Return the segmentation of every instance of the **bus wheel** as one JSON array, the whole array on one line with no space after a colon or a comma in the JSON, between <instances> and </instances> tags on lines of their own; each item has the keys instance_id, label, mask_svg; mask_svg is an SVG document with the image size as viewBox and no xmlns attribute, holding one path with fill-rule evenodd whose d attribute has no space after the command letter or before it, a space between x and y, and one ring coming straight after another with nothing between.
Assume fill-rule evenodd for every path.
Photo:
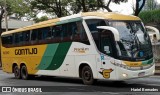
<instances>
[{"instance_id":1,"label":"bus wheel","mask_svg":"<svg viewBox=\"0 0 160 95\"><path fill-rule=\"evenodd\" d=\"M24 65L21 67L21 75L22 79L27 80L29 76L28 75L27 67Z\"/></svg>"},{"instance_id":2,"label":"bus wheel","mask_svg":"<svg viewBox=\"0 0 160 95\"><path fill-rule=\"evenodd\" d=\"M14 72L15 78L20 79L21 77L20 71L17 65L15 66L14 67Z\"/></svg>"},{"instance_id":3,"label":"bus wheel","mask_svg":"<svg viewBox=\"0 0 160 95\"><path fill-rule=\"evenodd\" d=\"M82 70L82 79L84 84L88 85L92 85L93 84L95 80L94 80L92 71L90 67L88 66L84 66Z\"/></svg>"}]
</instances>

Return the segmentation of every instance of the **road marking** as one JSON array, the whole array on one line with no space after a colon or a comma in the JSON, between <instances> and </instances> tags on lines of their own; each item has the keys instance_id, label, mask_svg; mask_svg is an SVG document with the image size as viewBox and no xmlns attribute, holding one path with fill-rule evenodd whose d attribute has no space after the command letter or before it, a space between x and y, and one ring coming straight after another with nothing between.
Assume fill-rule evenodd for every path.
<instances>
[{"instance_id":1,"label":"road marking","mask_svg":"<svg viewBox=\"0 0 160 95\"><path fill-rule=\"evenodd\" d=\"M149 84L145 83L141 83L139 84L147 85L158 86L160 86L160 85L154 84Z\"/></svg>"},{"instance_id":2,"label":"road marking","mask_svg":"<svg viewBox=\"0 0 160 95\"><path fill-rule=\"evenodd\" d=\"M145 85L149 85L152 86L150 85L155 86L160 86L160 85L156 84L152 84L144 83L139 83L137 84ZM126 83L128 84L132 84L130 85L135 84L136 84L138 83Z\"/></svg>"},{"instance_id":3,"label":"road marking","mask_svg":"<svg viewBox=\"0 0 160 95\"><path fill-rule=\"evenodd\" d=\"M110 92L101 92L104 93L113 94L116 95L114 94L118 94L120 93Z\"/></svg>"},{"instance_id":4,"label":"road marking","mask_svg":"<svg viewBox=\"0 0 160 95\"><path fill-rule=\"evenodd\" d=\"M85 89L81 89L73 88L67 88L70 89L80 90L84 90L85 92Z\"/></svg>"},{"instance_id":5,"label":"road marking","mask_svg":"<svg viewBox=\"0 0 160 95\"><path fill-rule=\"evenodd\" d=\"M154 76L150 76L150 78L160 78L160 76L156 76L158 75Z\"/></svg>"}]
</instances>

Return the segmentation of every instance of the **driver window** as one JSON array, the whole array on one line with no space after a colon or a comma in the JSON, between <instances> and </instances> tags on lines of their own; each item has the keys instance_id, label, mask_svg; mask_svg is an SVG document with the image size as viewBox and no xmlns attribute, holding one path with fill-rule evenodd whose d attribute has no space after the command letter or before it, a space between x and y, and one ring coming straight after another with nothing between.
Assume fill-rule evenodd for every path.
<instances>
[{"instance_id":1,"label":"driver window","mask_svg":"<svg viewBox=\"0 0 160 95\"><path fill-rule=\"evenodd\" d=\"M100 50L100 40L99 35L100 37L100 32L98 32L99 30L98 31L97 26L106 26L107 25L106 22L102 19L89 19L87 20L86 21L86 22L90 31L91 32L94 39L96 45L99 50Z\"/></svg>"},{"instance_id":2,"label":"driver window","mask_svg":"<svg viewBox=\"0 0 160 95\"><path fill-rule=\"evenodd\" d=\"M113 43L112 34L107 31L107 32L105 31L104 33L104 30L97 29L97 26L108 26L108 24L106 24L106 22L102 19L88 19L90 20L86 20L86 22L90 31L92 35L98 50L101 52L110 56L113 56L113 46L112 48Z\"/></svg>"},{"instance_id":3,"label":"driver window","mask_svg":"<svg viewBox=\"0 0 160 95\"><path fill-rule=\"evenodd\" d=\"M90 33L98 32L97 26L106 26L106 22L104 20L100 19L88 19L90 20L86 20L86 22L90 31L92 32Z\"/></svg>"},{"instance_id":4,"label":"driver window","mask_svg":"<svg viewBox=\"0 0 160 95\"><path fill-rule=\"evenodd\" d=\"M104 31L106 32L101 32L101 34L99 35L101 35L99 39L100 39L100 44L101 42L100 46L100 50L101 52L106 54L110 56L113 56L113 46L112 48L113 44L113 40L112 35L111 33L107 33L110 31Z\"/></svg>"}]
</instances>

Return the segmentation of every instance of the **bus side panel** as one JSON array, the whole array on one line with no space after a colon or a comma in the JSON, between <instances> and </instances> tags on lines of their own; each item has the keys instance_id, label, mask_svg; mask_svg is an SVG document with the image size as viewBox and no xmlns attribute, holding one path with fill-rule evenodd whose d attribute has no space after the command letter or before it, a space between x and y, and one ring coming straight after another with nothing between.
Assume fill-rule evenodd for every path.
<instances>
[{"instance_id":1,"label":"bus side panel","mask_svg":"<svg viewBox=\"0 0 160 95\"><path fill-rule=\"evenodd\" d=\"M79 68L81 64L85 64L89 65L92 71L93 75L93 76L96 80L97 76L96 63L95 58L97 57L94 55L81 55L83 56L79 56L75 57L75 61L77 70L78 71L76 75L79 75ZM81 72L80 71L80 73L81 73Z\"/></svg>"},{"instance_id":2,"label":"bus side panel","mask_svg":"<svg viewBox=\"0 0 160 95\"><path fill-rule=\"evenodd\" d=\"M60 68L60 75L62 76L75 77L76 75L75 70L76 72L75 63L75 56L71 55L66 55L66 57L61 67Z\"/></svg>"},{"instance_id":3,"label":"bus side panel","mask_svg":"<svg viewBox=\"0 0 160 95\"><path fill-rule=\"evenodd\" d=\"M12 67L13 63L16 63L20 69L20 66L22 63L26 65L27 67L28 73L30 74L34 74L38 71L37 66L39 65L47 45L37 45L35 46L30 46L20 47L8 48L4 48L3 46L2 53L3 51L2 55L2 59L3 69L5 72L10 72L11 74L12 70Z\"/></svg>"},{"instance_id":4,"label":"bus side panel","mask_svg":"<svg viewBox=\"0 0 160 95\"><path fill-rule=\"evenodd\" d=\"M74 62L73 66L75 64L74 68L75 68L74 70L72 65L72 68L70 68L72 74L75 74L75 77L79 77L79 68L81 64L87 64L91 67L93 74L94 78L97 78L96 65L97 65L96 62L96 53L97 53L92 45L88 45L80 42L73 42L71 47L68 53L69 56L74 55Z\"/></svg>"},{"instance_id":5,"label":"bus side panel","mask_svg":"<svg viewBox=\"0 0 160 95\"><path fill-rule=\"evenodd\" d=\"M2 63L2 67L3 71L8 73L12 73L12 62L11 64L12 59L13 59L11 54L9 53L11 53L11 49L8 49L7 47L7 49L3 47L1 47L1 55Z\"/></svg>"}]
</instances>

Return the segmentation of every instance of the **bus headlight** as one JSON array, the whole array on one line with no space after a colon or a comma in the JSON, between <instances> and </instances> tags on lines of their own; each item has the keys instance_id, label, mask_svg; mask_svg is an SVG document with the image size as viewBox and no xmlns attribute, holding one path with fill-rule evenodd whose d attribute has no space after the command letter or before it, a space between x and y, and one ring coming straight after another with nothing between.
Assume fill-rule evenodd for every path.
<instances>
[{"instance_id":1,"label":"bus headlight","mask_svg":"<svg viewBox=\"0 0 160 95\"><path fill-rule=\"evenodd\" d=\"M124 73L122 75L123 77L127 77L128 75Z\"/></svg>"},{"instance_id":2,"label":"bus headlight","mask_svg":"<svg viewBox=\"0 0 160 95\"><path fill-rule=\"evenodd\" d=\"M123 69L128 69L128 66L123 64L116 63L113 65L120 67L125 68Z\"/></svg>"},{"instance_id":3,"label":"bus headlight","mask_svg":"<svg viewBox=\"0 0 160 95\"><path fill-rule=\"evenodd\" d=\"M155 68L152 73L154 74L155 72Z\"/></svg>"}]
</instances>

